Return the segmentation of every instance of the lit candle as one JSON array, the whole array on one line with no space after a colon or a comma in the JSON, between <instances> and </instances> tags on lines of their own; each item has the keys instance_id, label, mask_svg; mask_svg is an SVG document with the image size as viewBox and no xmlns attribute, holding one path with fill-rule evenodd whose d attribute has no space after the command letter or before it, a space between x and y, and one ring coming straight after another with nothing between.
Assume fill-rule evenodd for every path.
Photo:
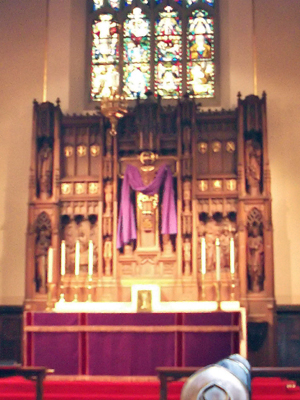
<instances>
[{"instance_id":1,"label":"lit candle","mask_svg":"<svg viewBox=\"0 0 300 400\"><path fill-rule=\"evenodd\" d=\"M79 240L76 240L75 251L75 275L77 276L79 275L80 267L80 245Z\"/></svg>"},{"instance_id":2,"label":"lit candle","mask_svg":"<svg viewBox=\"0 0 300 400\"><path fill-rule=\"evenodd\" d=\"M51 247L49 247L48 252L48 266L47 281L48 283L52 283L53 279L53 248Z\"/></svg>"},{"instance_id":3,"label":"lit candle","mask_svg":"<svg viewBox=\"0 0 300 400\"><path fill-rule=\"evenodd\" d=\"M93 275L93 244L92 240L89 240L88 258L88 275L91 276Z\"/></svg>"},{"instance_id":4,"label":"lit candle","mask_svg":"<svg viewBox=\"0 0 300 400\"><path fill-rule=\"evenodd\" d=\"M206 249L205 236L201 237L201 273L204 275L206 272Z\"/></svg>"},{"instance_id":5,"label":"lit candle","mask_svg":"<svg viewBox=\"0 0 300 400\"><path fill-rule=\"evenodd\" d=\"M216 280L219 281L220 281L221 275L220 255L220 242L219 238L216 238L216 243L215 241L216 249Z\"/></svg>"},{"instance_id":6,"label":"lit candle","mask_svg":"<svg viewBox=\"0 0 300 400\"><path fill-rule=\"evenodd\" d=\"M235 250L234 239L232 236L230 239L230 273L233 274L235 273Z\"/></svg>"},{"instance_id":7,"label":"lit candle","mask_svg":"<svg viewBox=\"0 0 300 400\"><path fill-rule=\"evenodd\" d=\"M65 265L66 267L66 249L65 242L66 241L62 240L61 245L61 275L64 276L66 272Z\"/></svg>"}]
</instances>

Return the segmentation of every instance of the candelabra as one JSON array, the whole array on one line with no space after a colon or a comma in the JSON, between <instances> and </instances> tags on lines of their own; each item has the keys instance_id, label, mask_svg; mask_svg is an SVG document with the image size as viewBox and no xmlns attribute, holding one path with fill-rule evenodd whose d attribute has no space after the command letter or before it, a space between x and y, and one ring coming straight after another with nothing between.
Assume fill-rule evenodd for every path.
<instances>
[{"instance_id":1,"label":"candelabra","mask_svg":"<svg viewBox=\"0 0 300 400\"><path fill-rule=\"evenodd\" d=\"M123 96L119 96L119 95L115 93L111 96L102 98L101 103L100 111L105 117L109 119L111 126L109 133L114 137L117 133L117 124L119 119L123 117L127 114L127 110L125 106L125 101Z\"/></svg>"}]
</instances>

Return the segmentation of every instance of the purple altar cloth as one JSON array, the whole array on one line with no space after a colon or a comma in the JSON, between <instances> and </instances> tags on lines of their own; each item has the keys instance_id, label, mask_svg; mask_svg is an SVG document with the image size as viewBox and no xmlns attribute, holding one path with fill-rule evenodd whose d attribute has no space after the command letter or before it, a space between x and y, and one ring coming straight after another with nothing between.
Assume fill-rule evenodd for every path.
<instances>
[{"instance_id":1,"label":"purple altar cloth","mask_svg":"<svg viewBox=\"0 0 300 400\"><path fill-rule=\"evenodd\" d=\"M55 374L62 375L75 375L80 374L79 361L80 337L80 333L76 332L37 332L33 333L33 339L34 343L33 352L33 365L44 366L55 370ZM58 326L77 326L80 322L78 313L71 314L44 313L33 313L33 324L37 326L47 326L51 327Z\"/></svg>"},{"instance_id":2,"label":"purple altar cloth","mask_svg":"<svg viewBox=\"0 0 300 400\"><path fill-rule=\"evenodd\" d=\"M141 176L137 168L131 165L128 165L125 172L122 186L117 235L117 248L122 248L124 244L129 243L131 240L136 239L136 230L133 205L130 200L130 188L148 195L155 195L163 184L162 215L162 219L161 234L177 234L177 221L174 194L172 175L170 168L166 165L162 165L158 170L154 179L150 184L146 186L143 184Z\"/></svg>"},{"instance_id":3,"label":"purple altar cloth","mask_svg":"<svg viewBox=\"0 0 300 400\"><path fill-rule=\"evenodd\" d=\"M156 366L171 366L176 365L176 355L177 332L126 332L126 326L134 326L138 327L147 326L176 325L177 319L177 314L135 313L115 315L111 314L88 314L88 324L91 326L103 326L107 325L124 327L124 332L105 332L89 333L87 341L88 343L89 375L109 375L116 376L120 375L131 376L156 375Z\"/></svg>"},{"instance_id":4,"label":"purple altar cloth","mask_svg":"<svg viewBox=\"0 0 300 400\"><path fill-rule=\"evenodd\" d=\"M240 332L240 312L188 313L122 313L118 314L102 313L55 313L26 311L24 315L25 331L24 342L25 366L44 366L55 370L56 375L156 376L156 366L204 366L218 361L234 353L239 352ZM213 331L207 330L207 326L215 327Z\"/></svg>"}]
</instances>

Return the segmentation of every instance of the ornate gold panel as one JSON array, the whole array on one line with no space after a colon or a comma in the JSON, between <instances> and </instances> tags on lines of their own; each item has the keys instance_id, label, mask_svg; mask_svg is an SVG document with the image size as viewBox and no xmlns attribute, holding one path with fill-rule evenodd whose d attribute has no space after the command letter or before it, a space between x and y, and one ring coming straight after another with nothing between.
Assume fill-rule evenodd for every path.
<instances>
[{"instance_id":1,"label":"ornate gold panel","mask_svg":"<svg viewBox=\"0 0 300 400\"><path fill-rule=\"evenodd\" d=\"M68 195L72 194L72 190L73 186L72 183L62 183L61 186L61 194L64 195Z\"/></svg>"}]
</instances>

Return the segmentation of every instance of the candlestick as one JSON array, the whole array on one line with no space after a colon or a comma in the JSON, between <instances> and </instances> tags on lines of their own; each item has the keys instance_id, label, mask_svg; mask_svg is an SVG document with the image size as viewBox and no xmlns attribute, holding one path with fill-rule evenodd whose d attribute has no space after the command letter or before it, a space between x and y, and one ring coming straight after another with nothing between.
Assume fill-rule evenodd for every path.
<instances>
[{"instance_id":1,"label":"candlestick","mask_svg":"<svg viewBox=\"0 0 300 400\"><path fill-rule=\"evenodd\" d=\"M92 240L89 240L88 257L88 275L91 276L93 275L93 244Z\"/></svg>"},{"instance_id":2,"label":"candlestick","mask_svg":"<svg viewBox=\"0 0 300 400\"><path fill-rule=\"evenodd\" d=\"M49 283L48 281L47 286L47 296L46 311L52 311L53 309L53 293L55 288L55 284L53 283Z\"/></svg>"},{"instance_id":3,"label":"candlestick","mask_svg":"<svg viewBox=\"0 0 300 400\"><path fill-rule=\"evenodd\" d=\"M216 280L219 281L220 281L221 277L221 273L220 256L220 242L219 238L216 238L216 243L215 241L216 249Z\"/></svg>"},{"instance_id":4,"label":"candlestick","mask_svg":"<svg viewBox=\"0 0 300 400\"><path fill-rule=\"evenodd\" d=\"M201 273L204 275L206 272L206 249L205 236L201 237Z\"/></svg>"},{"instance_id":5,"label":"candlestick","mask_svg":"<svg viewBox=\"0 0 300 400\"><path fill-rule=\"evenodd\" d=\"M75 251L75 275L77 276L79 275L80 267L80 244L79 240L76 240Z\"/></svg>"},{"instance_id":6,"label":"candlestick","mask_svg":"<svg viewBox=\"0 0 300 400\"><path fill-rule=\"evenodd\" d=\"M61 276L64 276L66 272L66 247L65 242L66 241L62 240L61 245Z\"/></svg>"},{"instance_id":7,"label":"candlestick","mask_svg":"<svg viewBox=\"0 0 300 400\"><path fill-rule=\"evenodd\" d=\"M153 135L152 130L149 135L149 149L152 150L153 148Z\"/></svg>"},{"instance_id":8,"label":"candlestick","mask_svg":"<svg viewBox=\"0 0 300 400\"><path fill-rule=\"evenodd\" d=\"M234 239L232 236L230 239L230 273L233 274L235 273L235 250Z\"/></svg>"},{"instance_id":9,"label":"candlestick","mask_svg":"<svg viewBox=\"0 0 300 400\"><path fill-rule=\"evenodd\" d=\"M48 252L48 266L47 281L48 283L52 283L53 279L53 248L51 247L49 247Z\"/></svg>"}]
</instances>

